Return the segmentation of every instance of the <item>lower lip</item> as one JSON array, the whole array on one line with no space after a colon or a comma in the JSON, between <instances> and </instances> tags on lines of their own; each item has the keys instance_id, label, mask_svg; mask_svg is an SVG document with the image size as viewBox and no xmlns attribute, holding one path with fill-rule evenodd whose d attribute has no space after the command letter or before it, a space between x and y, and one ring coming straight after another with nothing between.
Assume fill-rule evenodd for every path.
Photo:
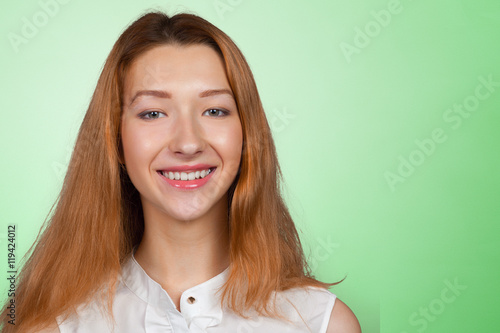
<instances>
[{"instance_id":1,"label":"lower lip","mask_svg":"<svg viewBox=\"0 0 500 333\"><path fill-rule=\"evenodd\" d=\"M215 171L215 169L209 173L206 177L198 179L192 180L188 180L184 181L180 180L173 180L169 178L164 176L160 173L159 173L162 178L169 184L174 187L180 189L195 189L200 187L207 183Z\"/></svg>"}]
</instances>

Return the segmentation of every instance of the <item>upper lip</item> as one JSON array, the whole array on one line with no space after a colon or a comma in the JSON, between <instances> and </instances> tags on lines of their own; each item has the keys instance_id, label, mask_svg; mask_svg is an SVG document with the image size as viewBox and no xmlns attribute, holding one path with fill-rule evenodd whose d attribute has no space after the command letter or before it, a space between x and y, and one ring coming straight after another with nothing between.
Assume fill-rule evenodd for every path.
<instances>
[{"instance_id":1,"label":"upper lip","mask_svg":"<svg viewBox=\"0 0 500 333\"><path fill-rule=\"evenodd\" d=\"M173 166L162 169L161 171L183 172L196 171L205 170L210 168L214 168L216 167L211 165L205 164L197 164L195 165L189 165Z\"/></svg>"}]
</instances>

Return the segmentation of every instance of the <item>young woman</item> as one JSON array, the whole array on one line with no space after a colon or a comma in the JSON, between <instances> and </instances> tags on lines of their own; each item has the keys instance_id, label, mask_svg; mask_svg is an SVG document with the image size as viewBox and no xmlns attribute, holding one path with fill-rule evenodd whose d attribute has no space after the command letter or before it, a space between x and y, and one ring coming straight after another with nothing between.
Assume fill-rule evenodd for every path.
<instances>
[{"instance_id":1,"label":"young woman","mask_svg":"<svg viewBox=\"0 0 500 333\"><path fill-rule=\"evenodd\" d=\"M187 13L169 17L161 13L149 13L138 19L118 39L106 62L79 133L60 197L47 227L38 241L21 274L16 299L16 325L10 325L4 312L4 332L272 332L360 332L359 324L348 307L326 289L329 285L315 280L309 273L296 229L280 194L280 171L271 134L251 71L242 54L229 37L202 18Z\"/></svg>"}]
</instances>

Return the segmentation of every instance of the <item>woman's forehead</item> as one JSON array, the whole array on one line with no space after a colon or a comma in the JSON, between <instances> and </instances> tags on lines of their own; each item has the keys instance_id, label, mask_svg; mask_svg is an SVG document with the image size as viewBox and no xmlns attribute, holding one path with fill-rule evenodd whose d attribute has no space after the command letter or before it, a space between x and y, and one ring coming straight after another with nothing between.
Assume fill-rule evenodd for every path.
<instances>
[{"instance_id":1,"label":"woman's forehead","mask_svg":"<svg viewBox=\"0 0 500 333\"><path fill-rule=\"evenodd\" d=\"M130 67L125 76L124 94L126 95L138 90L159 89L168 90L174 92L178 89L183 89L190 88L194 89L221 88L229 88L229 84L227 78L224 63L218 53L208 46L200 44L186 46L172 45L165 45L159 46L147 51L136 59Z\"/></svg>"}]
</instances>

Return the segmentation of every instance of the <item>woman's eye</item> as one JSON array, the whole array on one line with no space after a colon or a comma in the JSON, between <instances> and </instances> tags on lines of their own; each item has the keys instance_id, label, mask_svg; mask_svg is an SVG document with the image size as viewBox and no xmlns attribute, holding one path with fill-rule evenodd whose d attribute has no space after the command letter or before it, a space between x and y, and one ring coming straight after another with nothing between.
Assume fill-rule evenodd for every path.
<instances>
[{"instance_id":1,"label":"woman's eye","mask_svg":"<svg viewBox=\"0 0 500 333\"><path fill-rule=\"evenodd\" d=\"M229 111L224 110L220 109L208 109L208 110L203 113L206 114L207 114L212 117L220 117L225 116L229 114Z\"/></svg>"},{"instance_id":2,"label":"woman's eye","mask_svg":"<svg viewBox=\"0 0 500 333\"><path fill-rule=\"evenodd\" d=\"M138 116L142 119L152 120L153 119L157 119L164 116L165 115L158 111L147 111L143 112Z\"/></svg>"}]
</instances>

